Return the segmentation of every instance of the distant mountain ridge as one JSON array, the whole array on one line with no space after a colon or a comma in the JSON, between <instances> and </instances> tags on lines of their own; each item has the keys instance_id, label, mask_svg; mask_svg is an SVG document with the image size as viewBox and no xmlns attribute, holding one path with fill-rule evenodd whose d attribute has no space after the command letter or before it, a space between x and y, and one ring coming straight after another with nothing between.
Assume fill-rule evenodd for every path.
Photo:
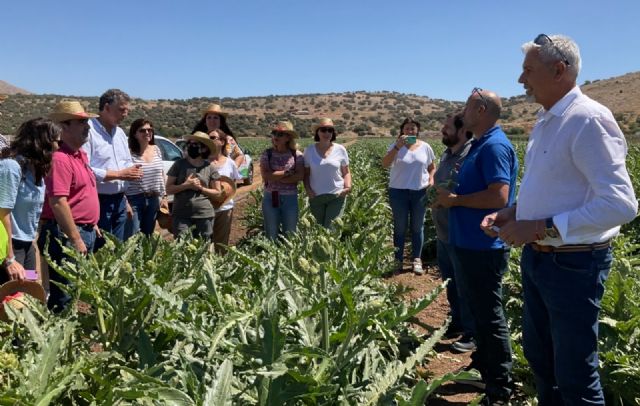
<instances>
[{"instance_id":1,"label":"distant mountain ridge","mask_svg":"<svg viewBox=\"0 0 640 406\"><path fill-rule=\"evenodd\" d=\"M29 92L29 91L22 89L2 80L0 80L0 96L4 95L25 94L27 95L32 93Z\"/></svg>"},{"instance_id":2,"label":"distant mountain ridge","mask_svg":"<svg viewBox=\"0 0 640 406\"><path fill-rule=\"evenodd\" d=\"M220 103L224 111L229 111L229 125L235 135L244 136L266 135L275 121L283 118L291 120L302 136L311 136L310 128L317 117L330 117L334 119L340 133L349 134L384 136L397 134L400 122L407 116L412 116L422 123L422 131L438 133L446 115L462 108L464 103L395 92L356 92L232 98L221 98L161 99L155 100L133 99L131 114L121 126L126 129L133 120L140 117L149 118L163 135L176 137L189 133L200 118L202 110L210 103ZM627 136L640 136L640 71L607 79L590 81L581 85L583 92L612 110L620 126ZM38 116L46 116L58 101L67 98L79 99L89 111L97 111L98 97L78 97L55 95L34 95L0 80L1 89L18 89L24 93L10 93L3 102L0 98L0 133L12 134L22 121ZM503 99L502 127L512 135L527 135L534 123L539 105L526 102L523 95Z\"/></svg>"}]
</instances>

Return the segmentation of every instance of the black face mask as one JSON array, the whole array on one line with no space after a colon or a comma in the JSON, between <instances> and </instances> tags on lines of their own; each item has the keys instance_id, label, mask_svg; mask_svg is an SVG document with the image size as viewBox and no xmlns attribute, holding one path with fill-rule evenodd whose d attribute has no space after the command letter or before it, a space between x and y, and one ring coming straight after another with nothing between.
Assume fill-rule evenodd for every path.
<instances>
[{"instance_id":1,"label":"black face mask","mask_svg":"<svg viewBox=\"0 0 640 406\"><path fill-rule=\"evenodd\" d=\"M190 158L195 159L196 159L201 156L200 147L198 144L189 144L187 147L187 154Z\"/></svg>"}]
</instances>

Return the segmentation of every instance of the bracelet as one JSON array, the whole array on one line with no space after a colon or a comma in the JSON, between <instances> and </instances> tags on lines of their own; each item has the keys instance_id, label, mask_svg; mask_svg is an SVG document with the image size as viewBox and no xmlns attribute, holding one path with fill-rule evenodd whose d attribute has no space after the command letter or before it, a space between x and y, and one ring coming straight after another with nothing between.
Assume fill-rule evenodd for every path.
<instances>
[{"instance_id":1,"label":"bracelet","mask_svg":"<svg viewBox=\"0 0 640 406\"><path fill-rule=\"evenodd\" d=\"M8 266L12 264L16 261L16 259L15 255L10 257L5 258L5 265Z\"/></svg>"}]
</instances>

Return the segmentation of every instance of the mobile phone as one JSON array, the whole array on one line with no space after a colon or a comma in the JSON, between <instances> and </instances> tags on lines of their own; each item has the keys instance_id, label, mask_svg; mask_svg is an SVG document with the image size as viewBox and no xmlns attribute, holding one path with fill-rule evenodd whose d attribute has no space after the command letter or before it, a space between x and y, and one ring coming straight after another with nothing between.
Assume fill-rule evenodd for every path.
<instances>
[{"instance_id":1,"label":"mobile phone","mask_svg":"<svg viewBox=\"0 0 640 406\"><path fill-rule=\"evenodd\" d=\"M34 270L25 270L25 279L30 281L34 281L38 280L38 273Z\"/></svg>"},{"instance_id":2,"label":"mobile phone","mask_svg":"<svg viewBox=\"0 0 640 406\"><path fill-rule=\"evenodd\" d=\"M278 208L280 205L279 197L279 193L277 190L273 190L275 191L272 191L272 207L274 208Z\"/></svg>"},{"instance_id":3,"label":"mobile phone","mask_svg":"<svg viewBox=\"0 0 640 406\"><path fill-rule=\"evenodd\" d=\"M410 135L408 136L407 136L405 141L406 141L407 144L411 145L416 143L417 137L414 135Z\"/></svg>"}]
</instances>

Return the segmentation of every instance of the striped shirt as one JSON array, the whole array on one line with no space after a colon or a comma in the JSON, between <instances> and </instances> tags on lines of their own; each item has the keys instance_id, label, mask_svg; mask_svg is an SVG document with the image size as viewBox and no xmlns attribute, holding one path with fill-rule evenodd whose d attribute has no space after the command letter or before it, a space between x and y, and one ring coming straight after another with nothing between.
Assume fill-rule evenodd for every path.
<instances>
[{"instance_id":1,"label":"striped shirt","mask_svg":"<svg viewBox=\"0 0 640 406\"><path fill-rule=\"evenodd\" d=\"M141 169L144 171L141 180L128 182L128 187L125 192L127 196L131 196L143 193L154 193L159 195L157 196L165 196L165 176L163 168L163 162L160 149L154 145L149 145L149 148L153 148L155 152L152 162L146 162L140 155L132 154L133 164L142 164Z\"/></svg>"}]
</instances>

